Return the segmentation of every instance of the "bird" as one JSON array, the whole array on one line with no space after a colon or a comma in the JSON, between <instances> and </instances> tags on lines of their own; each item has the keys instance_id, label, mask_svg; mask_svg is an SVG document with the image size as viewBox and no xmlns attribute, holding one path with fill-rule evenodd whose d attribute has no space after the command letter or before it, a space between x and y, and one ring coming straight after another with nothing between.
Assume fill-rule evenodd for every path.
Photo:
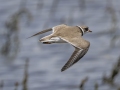
<instances>
[{"instance_id":1,"label":"bird","mask_svg":"<svg viewBox=\"0 0 120 90\"><path fill-rule=\"evenodd\" d=\"M74 64L78 62L87 52L90 46L90 42L82 38L82 37L85 33L92 32L91 29L90 31L88 26L81 25L83 26L69 26L65 24L59 24L61 25L54 26L54 27L43 30L29 37L29 38L37 35L41 34L51 31L53 32L51 34L40 39L39 41L43 43L44 44L60 43L68 43L72 45L75 49L73 53L65 65L62 67L61 72L64 71L70 67Z\"/></svg>"}]
</instances>

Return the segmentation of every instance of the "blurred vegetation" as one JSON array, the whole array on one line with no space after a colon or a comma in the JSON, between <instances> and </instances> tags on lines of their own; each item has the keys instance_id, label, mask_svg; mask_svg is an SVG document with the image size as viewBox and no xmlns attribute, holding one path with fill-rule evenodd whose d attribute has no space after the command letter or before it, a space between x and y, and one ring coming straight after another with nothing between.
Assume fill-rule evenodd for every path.
<instances>
[{"instance_id":1,"label":"blurred vegetation","mask_svg":"<svg viewBox=\"0 0 120 90\"><path fill-rule=\"evenodd\" d=\"M88 81L88 77L85 77L81 82L79 86L80 89L83 90L84 90L84 86L87 81Z\"/></svg>"},{"instance_id":2,"label":"blurred vegetation","mask_svg":"<svg viewBox=\"0 0 120 90\"><path fill-rule=\"evenodd\" d=\"M111 73L109 77L104 76L103 78L103 82L106 83L116 86L117 86L114 82L116 77L119 75L120 69L120 56L118 59L118 63L117 61L115 65L114 64L112 71L111 69Z\"/></svg>"},{"instance_id":3,"label":"blurred vegetation","mask_svg":"<svg viewBox=\"0 0 120 90\"><path fill-rule=\"evenodd\" d=\"M96 34L95 36L109 35L111 39L110 44L110 48L115 48L113 47L119 46L120 48L120 36L117 32L119 31L118 18L117 16L115 6L114 8L112 0L106 0L107 2L106 7L104 12L105 14L103 15L108 16L109 16L111 20L110 21L111 24L109 29L107 30L105 30ZM118 42L117 44L116 46L116 42Z\"/></svg>"},{"instance_id":4,"label":"blurred vegetation","mask_svg":"<svg viewBox=\"0 0 120 90\"><path fill-rule=\"evenodd\" d=\"M27 86L28 78L28 68L29 64L28 66L29 62L29 59L27 58L26 60L24 72L24 77L22 82L23 88L23 90L28 90Z\"/></svg>"},{"instance_id":5,"label":"blurred vegetation","mask_svg":"<svg viewBox=\"0 0 120 90\"><path fill-rule=\"evenodd\" d=\"M115 78L118 77L119 77L120 69L120 57L119 57L117 62L113 65L113 69L109 72L111 72L110 76L107 76L103 75L102 82L101 84L113 86L111 87L114 87L114 90L119 90L120 88L120 84L119 83L115 83ZM85 77L81 82L79 88L81 89L79 90L84 90L84 86L87 81L88 81L88 77ZM96 82L94 86L94 90L100 90L98 89L100 85Z\"/></svg>"},{"instance_id":6,"label":"blurred vegetation","mask_svg":"<svg viewBox=\"0 0 120 90\"><path fill-rule=\"evenodd\" d=\"M110 76L106 76L104 75L102 79L103 82L100 84L108 85L108 84L113 87L114 87L114 90L120 90L120 84L119 83L115 83L115 78L118 77L119 77L120 69L120 57L119 57L117 62L113 65L113 69L109 72L111 72ZM28 86L28 80L29 76L28 72L29 64L29 60L27 57L26 60L24 68L24 72L23 76L24 74L22 82L23 83L15 82L14 86L15 84L15 89L13 90L18 90L18 87L21 83L22 87L22 90L29 90L27 84ZM89 79L89 77L86 77L82 79L79 85L79 89L82 90L86 90L84 88L86 83ZM2 89L6 86L4 86L4 82L3 79L0 83L0 90L4 90ZM96 82L94 85L94 90L99 90L99 86L101 86Z\"/></svg>"},{"instance_id":7,"label":"blurred vegetation","mask_svg":"<svg viewBox=\"0 0 120 90\"><path fill-rule=\"evenodd\" d=\"M5 44L4 42L1 49L0 47L1 55L2 55L7 59L15 59L17 55L20 48L20 43L19 34L20 26L19 28L20 22L20 21L24 15L26 17L28 21L26 22L29 23L31 21L32 17L31 13L30 12L26 7L27 0L21 0L20 6L19 10L11 15L9 19L5 22L6 33L4 34ZM118 28L118 19L115 11L116 11L113 5L112 0L107 0L108 3L106 4L105 15L106 15L110 16L111 22L111 24L109 29L104 31L105 32L100 32L95 35L97 36L106 35L110 35L111 40L110 45L112 47L116 47L116 42L119 42L118 45L119 46L120 46L120 35L116 33L119 29ZM115 83L115 78L118 77L119 77L120 67L120 58L119 56L118 61L114 66L113 64L113 69L109 72L111 72L110 76L108 76L104 75L102 79L102 80L105 85L109 84L109 85L114 87L115 89L113 90L120 90L120 85L119 83ZM22 83L16 82L15 83L15 89L13 90L18 90L18 87L21 83L23 87L22 89L24 90L28 90L27 83L28 85L28 76L29 78L28 71L29 61L27 58L24 70L24 77L22 81ZM48 16L49 16L49 18L45 23L43 27L43 28L47 27L48 24L49 26L49 21L53 21L52 20L55 14L56 9L60 0L53 0L53 1L50 12ZM70 9L69 18L61 18L60 23L66 23L73 24L73 14L71 12L75 9L71 10ZM80 10L84 16L84 12L86 9L86 0L79 0L79 6ZM43 1L44 0L38 0L36 11L37 11L37 15L39 13L40 9L42 9L44 4ZM85 85L88 80L89 76L83 79L80 84L79 87L80 90L84 90ZM6 86L4 86L4 80L0 82L0 90L4 90L2 89ZM94 90L99 90L99 86L101 86L96 82L94 85ZM84 24L86 22L82 21L80 21Z\"/></svg>"},{"instance_id":8,"label":"blurred vegetation","mask_svg":"<svg viewBox=\"0 0 120 90\"><path fill-rule=\"evenodd\" d=\"M20 27L19 28L20 21L23 16L27 16L25 17L28 18L29 22L28 20L29 23L32 18L32 15L31 14L27 8L25 8L25 1L27 0L22 0L21 4L19 5L21 6L18 11L11 15L9 19L5 22L6 33L4 35L5 44L4 42L3 45L0 50L1 51L1 55L4 56L5 59L12 60L16 58L18 51L20 47L19 33Z\"/></svg>"},{"instance_id":9,"label":"blurred vegetation","mask_svg":"<svg viewBox=\"0 0 120 90\"><path fill-rule=\"evenodd\" d=\"M28 90L27 83L28 85L28 73L29 63L29 59L27 57L26 59L25 62L26 60L24 67L24 71L23 78L22 82L18 83L20 82L15 82L14 85L15 89L13 90L18 90L18 86L21 85L22 85L22 90ZM0 83L0 90L4 90L5 84L4 86L4 82L3 79Z\"/></svg>"},{"instance_id":10,"label":"blurred vegetation","mask_svg":"<svg viewBox=\"0 0 120 90\"><path fill-rule=\"evenodd\" d=\"M0 83L0 90L3 90L4 84L3 79Z\"/></svg>"}]
</instances>

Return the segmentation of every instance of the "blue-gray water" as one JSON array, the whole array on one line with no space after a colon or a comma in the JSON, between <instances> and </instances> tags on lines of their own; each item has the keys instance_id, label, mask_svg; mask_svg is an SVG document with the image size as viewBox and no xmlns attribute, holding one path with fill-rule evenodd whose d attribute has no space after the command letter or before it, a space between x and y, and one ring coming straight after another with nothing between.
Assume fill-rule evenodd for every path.
<instances>
[{"instance_id":1,"label":"blue-gray water","mask_svg":"<svg viewBox=\"0 0 120 90\"><path fill-rule=\"evenodd\" d=\"M117 59L120 54L120 48L119 50L120 42L120 38L115 41L115 45L112 47L110 47L111 40L115 35L119 36L120 32L120 25L119 27L120 21L120 0L103 0L105 1L97 0L27 0L25 8L27 8L31 14L31 20L26 19L27 15L22 15L19 24L19 29L18 33L19 40L19 44L16 58L14 60L10 60L3 55L0 55L0 80L4 80L4 90L14 90L14 82L21 82L23 78L25 59L29 58L28 79L28 90L79 90L79 85L82 79L88 76L89 78L88 82L85 85L85 90L93 90L96 82L100 85L99 90L113 90L115 89L107 85L101 84L102 82L101 78L102 78L104 74L109 75L114 63L117 62ZM64 72L60 72L62 67L67 61L74 50L72 46L68 44L56 44L46 45L39 42L39 39L45 35L50 34L50 33L28 39L26 38L44 29L52 27L60 24L66 24L74 26L75 25L86 25L94 32L84 35L84 38L89 41L90 41L91 45L89 50L87 54L76 64ZM23 6L19 5L22 0L0 0L0 40L1 42L0 45L1 48L4 42L4 35L7 31L4 25L6 21L10 20L10 17L15 13L19 11ZM19 90L23 89L21 83L18 88ZM116 82L120 83L120 79L118 76ZM111 29L114 32L109 33ZM104 34L99 34L102 33Z\"/></svg>"}]
</instances>

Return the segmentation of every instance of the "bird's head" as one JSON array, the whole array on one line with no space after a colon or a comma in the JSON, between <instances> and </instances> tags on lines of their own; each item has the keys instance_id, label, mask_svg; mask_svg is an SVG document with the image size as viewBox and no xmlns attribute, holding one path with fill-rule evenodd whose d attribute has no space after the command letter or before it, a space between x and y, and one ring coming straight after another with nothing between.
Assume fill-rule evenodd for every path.
<instances>
[{"instance_id":1,"label":"bird's head","mask_svg":"<svg viewBox=\"0 0 120 90\"><path fill-rule=\"evenodd\" d=\"M91 29L90 31L88 26L82 26L80 27L84 30L85 34L87 32L92 32Z\"/></svg>"},{"instance_id":2,"label":"bird's head","mask_svg":"<svg viewBox=\"0 0 120 90\"><path fill-rule=\"evenodd\" d=\"M80 29L83 35L84 34L89 32L93 32L91 30L90 31L88 26L78 26Z\"/></svg>"}]
</instances>

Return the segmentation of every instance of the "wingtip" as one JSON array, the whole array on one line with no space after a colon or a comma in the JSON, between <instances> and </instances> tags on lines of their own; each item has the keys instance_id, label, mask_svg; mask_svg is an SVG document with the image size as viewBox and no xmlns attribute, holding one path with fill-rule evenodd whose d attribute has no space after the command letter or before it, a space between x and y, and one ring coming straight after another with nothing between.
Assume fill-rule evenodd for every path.
<instances>
[{"instance_id":1,"label":"wingtip","mask_svg":"<svg viewBox=\"0 0 120 90\"><path fill-rule=\"evenodd\" d=\"M40 34L43 34L44 33L52 30L52 28L48 28L50 29L43 30L27 38L25 39L28 39L32 37L36 36Z\"/></svg>"},{"instance_id":2,"label":"wingtip","mask_svg":"<svg viewBox=\"0 0 120 90\"><path fill-rule=\"evenodd\" d=\"M62 68L61 71L62 72L66 70L65 68Z\"/></svg>"},{"instance_id":3,"label":"wingtip","mask_svg":"<svg viewBox=\"0 0 120 90\"><path fill-rule=\"evenodd\" d=\"M28 39L34 36L30 36L30 37L25 38Z\"/></svg>"},{"instance_id":4,"label":"wingtip","mask_svg":"<svg viewBox=\"0 0 120 90\"><path fill-rule=\"evenodd\" d=\"M61 72L65 71L61 69Z\"/></svg>"},{"instance_id":5,"label":"wingtip","mask_svg":"<svg viewBox=\"0 0 120 90\"><path fill-rule=\"evenodd\" d=\"M32 37L30 37L25 38L28 39Z\"/></svg>"}]
</instances>

